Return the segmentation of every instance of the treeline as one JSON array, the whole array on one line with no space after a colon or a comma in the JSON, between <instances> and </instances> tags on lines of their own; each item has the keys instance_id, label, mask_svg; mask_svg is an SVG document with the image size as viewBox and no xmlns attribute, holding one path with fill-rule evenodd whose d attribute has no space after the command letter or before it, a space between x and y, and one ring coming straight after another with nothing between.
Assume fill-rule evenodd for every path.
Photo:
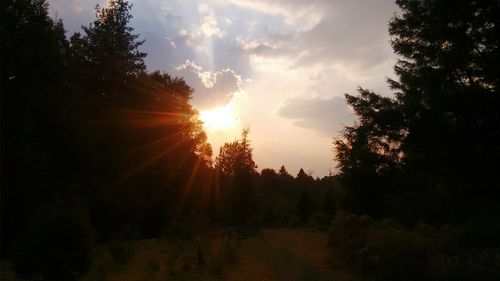
<instances>
[{"instance_id":1,"label":"treeline","mask_svg":"<svg viewBox=\"0 0 500 281\"><path fill-rule=\"evenodd\" d=\"M334 221L331 233L331 245L333 253L343 253L373 280L497 280L500 276L500 189L497 170L500 153L500 96L498 92L499 78L499 22L500 6L498 1L477 1L397 0L401 13L393 17L388 25L392 47L399 58L394 68L398 79L388 79L389 85L394 92L394 97L382 96L361 87L357 96L346 95L346 99L358 117L356 124L345 129L334 141L340 172L340 181L346 192L345 209L352 213L341 213Z\"/></svg>"}]
</instances>

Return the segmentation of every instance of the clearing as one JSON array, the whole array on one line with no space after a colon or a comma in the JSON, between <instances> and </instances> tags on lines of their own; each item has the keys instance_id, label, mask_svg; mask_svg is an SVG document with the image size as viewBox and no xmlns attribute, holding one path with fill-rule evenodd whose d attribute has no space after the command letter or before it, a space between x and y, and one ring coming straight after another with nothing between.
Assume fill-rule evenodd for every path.
<instances>
[{"instance_id":1,"label":"clearing","mask_svg":"<svg viewBox=\"0 0 500 281\"><path fill-rule=\"evenodd\" d=\"M293 281L311 280L318 281L350 281L359 280L350 270L336 262L330 261L327 249L327 234L323 232L314 232L303 229L263 229L259 235L244 240L238 252L238 260L236 264L229 268L224 276L224 280L239 281L282 281L280 280Z\"/></svg>"}]
</instances>

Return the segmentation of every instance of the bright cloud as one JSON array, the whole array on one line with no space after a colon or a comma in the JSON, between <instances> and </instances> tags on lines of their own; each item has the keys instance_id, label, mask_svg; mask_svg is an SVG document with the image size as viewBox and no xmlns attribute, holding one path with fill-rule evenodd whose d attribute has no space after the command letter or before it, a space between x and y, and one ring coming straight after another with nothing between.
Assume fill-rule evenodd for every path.
<instances>
[{"instance_id":1,"label":"bright cloud","mask_svg":"<svg viewBox=\"0 0 500 281\"><path fill-rule=\"evenodd\" d=\"M193 62L188 59L182 64L174 68L181 74L198 87L195 88L196 92L195 100L200 104L203 105L209 104L213 106L214 105L226 104L231 100L234 94L242 90L243 81L241 76L237 74L232 70L228 68L216 71L204 71L202 67ZM199 79L192 79L196 77Z\"/></svg>"}]
</instances>

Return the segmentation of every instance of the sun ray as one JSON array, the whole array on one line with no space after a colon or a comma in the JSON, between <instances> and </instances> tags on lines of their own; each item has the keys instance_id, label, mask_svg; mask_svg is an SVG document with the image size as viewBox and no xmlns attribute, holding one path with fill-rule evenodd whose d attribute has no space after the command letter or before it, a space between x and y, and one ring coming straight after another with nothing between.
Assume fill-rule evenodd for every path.
<instances>
[{"instance_id":1,"label":"sun ray","mask_svg":"<svg viewBox=\"0 0 500 281\"><path fill-rule=\"evenodd\" d=\"M195 163L191 171L185 186L182 192L179 208L182 210L184 206L184 204L188 197L189 193L190 193L193 186L193 183L198 173L199 168L202 161L202 159L198 158Z\"/></svg>"},{"instance_id":2,"label":"sun ray","mask_svg":"<svg viewBox=\"0 0 500 281\"><path fill-rule=\"evenodd\" d=\"M130 170L120 178L113 184L109 187L112 189L122 184L146 168L150 166L157 161L163 157L177 148L183 143L186 141L181 139L180 139L161 152L143 161L137 165L137 166Z\"/></svg>"}]
</instances>

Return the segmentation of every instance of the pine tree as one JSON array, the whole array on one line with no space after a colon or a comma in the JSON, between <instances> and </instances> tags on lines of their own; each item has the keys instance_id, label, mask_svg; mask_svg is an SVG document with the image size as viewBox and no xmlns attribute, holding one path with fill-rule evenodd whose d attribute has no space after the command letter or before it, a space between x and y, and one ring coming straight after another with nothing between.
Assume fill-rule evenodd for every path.
<instances>
[{"instance_id":1,"label":"pine tree","mask_svg":"<svg viewBox=\"0 0 500 281\"><path fill-rule=\"evenodd\" d=\"M250 147L250 143L248 139L249 130L245 128L242 132L241 139L230 143L225 143L220 149L219 155L216 159L216 165L219 170L221 174L231 176L239 174L248 174L250 175L256 173L256 169L257 167L253 159L252 154L252 148Z\"/></svg>"},{"instance_id":2,"label":"pine tree","mask_svg":"<svg viewBox=\"0 0 500 281\"><path fill-rule=\"evenodd\" d=\"M96 6L96 20L88 26L83 26L84 35L77 33L72 36L71 40L73 52L73 58L76 63L75 70L79 72L80 86L84 86L87 95L92 94L94 99L105 99L107 105L117 106L126 100L125 93L131 89L127 88L139 74L144 73L145 65L143 60L146 54L138 50L145 40L139 40L139 35L132 33L134 29L128 25L132 17L131 12L132 5L124 0L110 0L105 7Z\"/></svg>"},{"instance_id":3,"label":"pine tree","mask_svg":"<svg viewBox=\"0 0 500 281\"><path fill-rule=\"evenodd\" d=\"M499 47L500 30L498 19L500 6L496 0L451 2L438 0L398 0L402 13L391 20L389 28L393 49L401 57L394 68L399 79L387 81L395 93L394 98L383 97L365 89L359 89L360 96L347 96L347 101L353 108L359 118L357 125L345 129L342 136L334 140L339 166L343 176L343 184L350 189L351 203L366 212L392 208L401 212L420 212L426 217L436 220L465 215L468 209L463 206L477 206L481 200L494 201L500 198L499 186L491 183L495 181L495 163L500 156L500 117L500 97L498 93ZM451 211L442 212L443 205Z\"/></svg>"}]
</instances>

